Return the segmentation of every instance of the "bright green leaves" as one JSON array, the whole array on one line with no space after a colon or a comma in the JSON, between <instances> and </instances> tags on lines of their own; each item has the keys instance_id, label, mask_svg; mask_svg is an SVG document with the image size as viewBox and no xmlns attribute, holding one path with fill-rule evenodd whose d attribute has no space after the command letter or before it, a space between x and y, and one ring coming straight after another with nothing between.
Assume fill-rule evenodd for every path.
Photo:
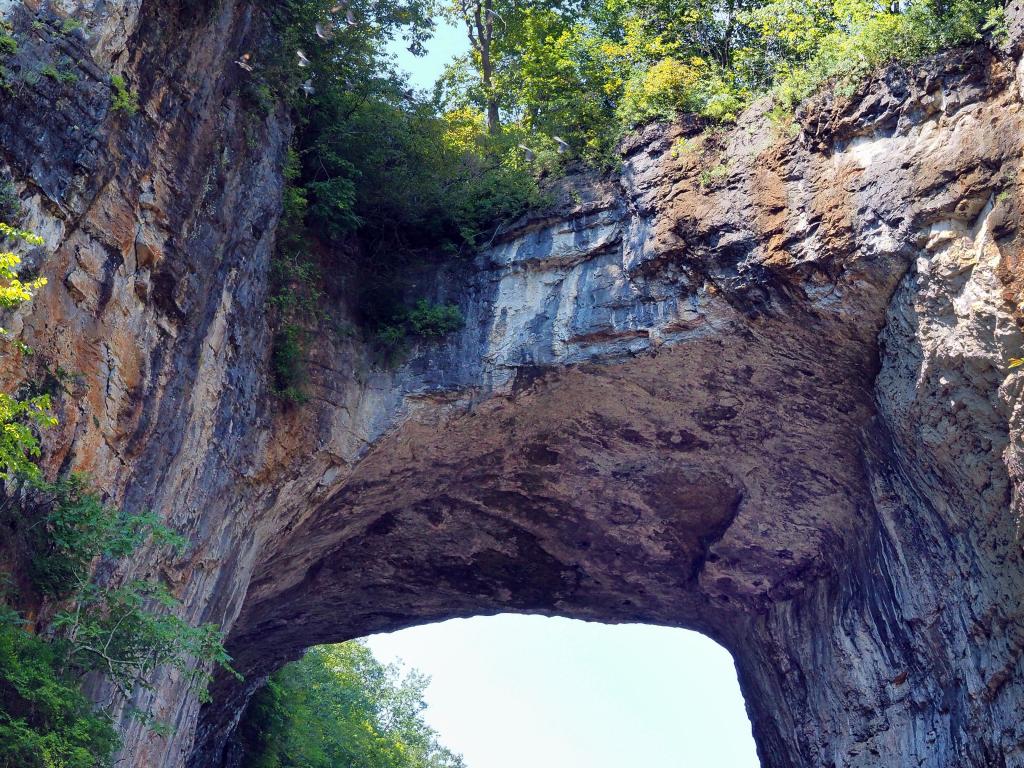
<instances>
[{"instance_id":1,"label":"bright green leaves","mask_svg":"<svg viewBox=\"0 0 1024 768\"><path fill-rule=\"evenodd\" d=\"M36 430L54 425L57 420L50 414L51 400L47 394L19 397L0 391L0 479L9 480L20 474L35 479L40 473L33 459L39 457L40 449ZM14 252L0 249L0 309L13 309L30 300L38 289L46 285L46 279L42 277L23 282L16 270L22 261ZM42 238L0 222L0 243L20 241L35 248L44 244ZM24 353L28 349L20 344L17 348ZM7 335L1 328L0 335Z\"/></svg>"},{"instance_id":2,"label":"bright green leaves","mask_svg":"<svg viewBox=\"0 0 1024 768\"><path fill-rule=\"evenodd\" d=\"M18 276L17 269L21 262L20 257L13 252L0 249L0 308L7 309L14 308L31 299L36 290L46 285L46 278L38 278L24 283ZM7 240L22 241L31 246L43 246L43 239L33 234L16 229L0 221L0 242Z\"/></svg>"},{"instance_id":3,"label":"bright green leaves","mask_svg":"<svg viewBox=\"0 0 1024 768\"><path fill-rule=\"evenodd\" d=\"M119 75L112 75L111 80L111 111L118 112L130 117L138 112L139 107L138 94L129 89L124 79Z\"/></svg>"},{"instance_id":4,"label":"bright green leaves","mask_svg":"<svg viewBox=\"0 0 1024 768\"><path fill-rule=\"evenodd\" d=\"M39 469L33 460L41 454L36 429L56 425L56 420L50 412L51 402L49 395L41 395L22 399L0 392L0 479L9 480L19 475L34 478L39 477Z\"/></svg>"},{"instance_id":5,"label":"bright green leaves","mask_svg":"<svg viewBox=\"0 0 1024 768\"><path fill-rule=\"evenodd\" d=\"M462 759L438 743L436 733L422 721L423 691L428 681L414 672L402 677L397 668L381 665L361 642L314 648L301 659L283 668L255 695L238 728L245 754L243 764L252 768L334 768L341 765L363 768L463 768Z\"/></svg>"},{"instance_id":6,"label":"bright green leaves","mask_svg":"<svg viewBox=\"0 0 1024 768\"><path fill-rule=\"evenodd\" d=\"M977 41L985 32L999 38L1005 28L996 0L911 0L899 14L869 0L692 0L595 0L581 4L530 0L456 0L454 17L465 19L471 32L476 9L493 7L501 15L489 44L489 76L480 50L459 66L475 71L475 78L451 68L441 88L447 105L470 104L483 115L493 102L499 104L502 130L524 137L524 142L538 155L553 135L567 140L572 154L596 163L606 159L622 134L651 119L670 119L680 112L698 113L711 122L733 122L752 98L775 88L778 102L787 110L830 80L838 79L843 93L874 68L887 62L913 60L950 46Z\"/></svg>"},{"instance_id":7,"label":"bright green leaves","mask_svg":"<svg viewBox=\"0 0 1024 768\"><path fill-rule=\"evenodd\" d=\"M932 0L912 0L899 14L878 6L868 0L837 0L831 3L808 0L774 0L748 13L744 20L759 32L764 47L774 58L766 64L771 73L777 106L783 110L790 110L825 84L832 82L840 95L850 95L861 80L877 67L892 62L913 61L952 46L972 43L980 40L997 4L994 0L956 0L950 3L937 3Z\"/></svg>"}]
</instances>

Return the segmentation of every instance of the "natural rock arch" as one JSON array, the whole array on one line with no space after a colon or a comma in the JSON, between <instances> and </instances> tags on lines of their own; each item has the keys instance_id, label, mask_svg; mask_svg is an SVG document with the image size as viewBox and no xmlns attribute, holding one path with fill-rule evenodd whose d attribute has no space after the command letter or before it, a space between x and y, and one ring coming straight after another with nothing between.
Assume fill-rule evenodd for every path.
<instances>
[{"instance_id":1,"label":"natural rock arch","mask_svg":"<svg viewBox=\"0 0 1024 768\"><path fill-rule=\"evenodd\" d=\"M908 110L928 102L929 75L911 83L896 74L858 114L840 117L859 131L821 158L764 154L764 144L740 134L726 150L738 178L713 195L686 185L687 164L666 162L673 135L645 135L627 161L625 192L587 181L575 196L585 201L556 220L524 221L488 254L463 293L470 326L453 348L414 359L397 380L407 393L401 416L309 514L284 533L256 570L230 639L240 664L258 676L309 645L445 618L503 611L537 612L610 622L637 621L699 629L725 645L736 658L764 765L1020 765L1019 638L1020 546L1010 496L1012 396L1003 384L1002 359L1020 336L996 275L1013 249L999 205L977 180L929 187L928 176L955 167L969 177L1015 108L993 103L947 124L910 121ZM750 231L801 197L809 224L789 212L776 231ZM211 706L199 739L227 732L225 717L238 709ZM946 93L982 92L969 75ZM803 163L801 183L786 182ZM201 749L194 765L215 759ZM969 152L957 136L978 140Z\"/></svg>"},{"instance_id":2,"label":"natural rock arch","mask_svg":"<svg viewBox=\"0 0 1024 768\"><path fill-rule=\"evenodd\" d=\"M178 728L167 741L125 721L127 765L172 767L217 765L248 688L303 647L456 615L512 610L693 627L734 652L765 768L797 766L1024 766L1022 568L1019 525L1020 380L1006 365L1024 343L1019 327L1021 80L1014 56L981 50L952 52L918 68L886 70L846 104L823 99L802 114L799 136L779 136L756 109L697 153L671 151L688 126L650 128L624 147L623 172L609 179L575 178L558 209L514 224L475 263L424 277L423 288L460 301L467 329L442 348L420 349L397 371L374 367L358 341L324 338L315 349L310 404L290 412L274 402L266 378L271 333L263 316L287 122L271 114L247 143L232 61L260 35L250 5L225 1L200 14L186 3L95 3L98 35L90 45L36 30L18 55L44 57L59 48L77 68L78 83L64 93L48 77L17 91L0 113L0 148L36 227L54 250L42 266L53 286L11 324L51 364L82 372L82 385L60 400L61 428L47 437L49 468L86 468L120 504L156 509L194 543L184 559L139 558L128 571L160 575L183 600L189 620L222 623L247 685L221 681L205 711L170 672L139 700ZM103 66L134 72L143 116L127 123L110 114ZM726 177L700 184L704 163L729 161ZM21 6L1 11L27 31L33 19ZM66 111L39 107L68 98Z\"/></svg>"}]
</instances>

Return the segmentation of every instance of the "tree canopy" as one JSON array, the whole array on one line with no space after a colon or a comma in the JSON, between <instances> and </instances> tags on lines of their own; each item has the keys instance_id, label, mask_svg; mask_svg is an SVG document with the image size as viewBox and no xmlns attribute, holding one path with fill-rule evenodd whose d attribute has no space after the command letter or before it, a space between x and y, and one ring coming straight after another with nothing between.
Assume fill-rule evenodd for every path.
<instances>
[{"instance_id":1,"label":"tree canopy","mask_svg":"<svg viewBox=\"0 0 1024 768\"><path fill-rule=\"evenodd\" d=\"M239 85L254 120L271 113L282 100L292 113L297 130L285 169L287 181L270 304L277 330L272 358L275 389L286 401L303 401L303 361L310 336L324 326L323 295L347 291L362 325L393 360L416 329L409 319L414 307L403 278L417 259L472 253L493 240L500 226L545 201L539 180L580 162L602 170L617 165L616 145L625 134L644 123L694 112L710 125L732 122L755 96L772 94L775 118L789 123L799 102L828 83L847 96L869 72L889 62L914 60L950 46L998 38L1006 32L1000 0L284 0L266 1L266 16L281 44L242 55ZM464 27L469 52L451 62L430 93L416 92L386 52L389 42L400 38L413 54L422 52L440 17Z\"/></svg>"},{"instance_id":2,"label":"tree canopy","mask_svg":"<svg viewBox=\"0 0 1024 768\"><path fill-rule=\"evenodd\" d=\"M415 671L403 676L397 667L381 664L361 642L313 648L300 660L284 667L254 696L239 726L239 737L245 753L242 764L248 768L463 768L463 759L438 743L437 734L422 720L423 692L429 680Z\"/></svg>"},{"instance_id":3,"label":"tree canopy","mask_svg":"<svg viewBox=\"0 0 1024 768\"><path fill-rule=\"evenodd\" d=\"M458 250L480 245L496 222L515 215L538 200L532 177L558 167L559 155L607 166L617 141L636 125L686 112L698 113L711 122L729 122L757 95L773 92L787 110L827 81L849 86L883 63L918 58L950 46L999 35L1004 26L999 0L350 0L289 0L272 4L269 13L281 30L282 45L246 63L246 86L255 103L268 105L267 91L276 88L286 97L299 122L295 148L305 205L301 223L313 226L319 237L335 241L359 230L375 250L446 242ZM385 52L388 41L401 37L412 52L422 52L440 16L464 27L470 52L452 62L430 95L414 91Z\"/></svg>"}]
</instances>

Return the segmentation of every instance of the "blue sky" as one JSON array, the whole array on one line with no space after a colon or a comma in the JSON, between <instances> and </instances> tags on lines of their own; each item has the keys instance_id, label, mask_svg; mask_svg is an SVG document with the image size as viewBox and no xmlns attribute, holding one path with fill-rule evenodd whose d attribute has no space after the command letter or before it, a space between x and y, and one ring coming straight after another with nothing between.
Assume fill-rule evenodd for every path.
<instances>
[{"instance_id":1,"label":"blue sky","mask_svg":"<svg viewBox=\"0 0 1024 768\"><path fill-rule=\"evenodd\" d=\"M434 36L426 45L428 55L421 57L416 57L409 53L400 40L395 41L387 48L397 57L400 68L409 73L411 85L415 88L430 90L448 62L469 50L465 29L438 20L438 28Z\"/></svg>"},{"instance_id":2,"label":"blue sky","mask_svg":"<svg viewBox=\"0 0 1024 768\"><path fill-rule=\"evenodd\" d=\"M368 638L369 646L381 661L399 660L431 676L425 718L441 735L444 744L465 756L468 768L753 768L759 766L731 656L711 640L689 631L642 625L608 625L534 616L503 615L440 623Z\"/></svg>"}]
</instances>

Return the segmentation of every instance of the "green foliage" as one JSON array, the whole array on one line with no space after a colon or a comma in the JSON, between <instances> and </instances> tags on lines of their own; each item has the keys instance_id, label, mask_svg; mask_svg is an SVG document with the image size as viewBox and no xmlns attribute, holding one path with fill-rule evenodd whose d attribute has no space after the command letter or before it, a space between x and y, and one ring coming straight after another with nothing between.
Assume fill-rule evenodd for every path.
<instances>
[{"instance_id":1,"label":"green foliage","mask_svg":"<svg viewBox=\"0 0 1024 768\"><path fill-rule=\"evenodd\" d=\"M46 285L46 278L40 278L27 282L21 281L16 271L22 260L14 252L0 250L0 309L12 309L31 299L36 290ZM16 229L0 221L0 245L5 241L21 241L33 247L43 246L43 240L36 235Z\"/></svg>"},{"instance_id":2,"label":"green foliage","mask_svg":"<svg viewBox=\"0 0 1024 768\"><path fill-rule=\"evenodd\" d=\"M390 311L382 315L376 325L373 340L383 362L390 367L398 363L407 350L410 336L414 336L427 341L435 341L462 328L465 322L457 304L435 304L425 299L420 299L414 306L407 307L396 304L391 307Z\"/></svg>"},{"instance_id":3,"label":"green foliage","mask_svg":"<svg viewBox=\"0 0 1024 768\"><path fill-rule=\"evenodd\" d=\"M238 733L245 753L242 763L249 768L332 768L339 766L357 766L361 768L463 768L463 759L437 743L437 734L422 721L423 692L428 680L415 672L402 677L397 667L381 665L361 642L351 642L339 645L314 648L299 661L285 666L257 693L244 714Z\"/></svg>"},{"instance_id":4,"label":"green foliage","mask_svg":"<svg viewBox=\"0 0 1024 768\"><path fill-rule=\"evenodd\" d=\"M110 83L111 87L111 110L129 116L135 115L138 111L139 107L138 94L129 90L124 79L119 75L112 75Z\"/></svg>"},{"instance_id":5,"label":"green foliage","mask_svg":"<svg viewBox=\"0 0 1024 768\"><path fill-rule=\"evenodd\" d=\"M272 350L272 364L275 393L284 400L298 404L306 402L307 397L303 389L306 377L302 360L305 347L303 340L304 333L302 328L292 323L286 323L275 334Z\"/></svg>"},{"instance_id":6,"label":"green foliage","mask_svg":"<svg viewBox=\"0 0 1024 768\"><path fill-rule=\"evenodd\" d=\"M18 51L18 42L13 36L11 26L6 22L0 18L0 89L10 92L13 90L12 83L12 75L5 65L6 61Z\"/></svg>"},{"instance_id":7,"label":"green foliage","mask_svg":"<svg viewBox=\"0 0 1024 768\"><path fill-rule=\"evenodd\" d=\"M64 661L58 646L28 632L15 612L0 603L0 764L6 768L104 768L109 765L119 742L109 717L96 711L80 691L78 681L63 670Z\"/></svg>"},{"instance_id":8,"label":"green foliage","mask_svg":"<svg viewBox=\"0 0 1024 768\"><path fill-rule=\"evenodd\" d=\"M16 40L11 33L11 28L4 22L0 20L0 60L13 55L17 52L19 46Z\"/></svg>"},{"instance_id":9,"label":"green foliage","mask_svg":"<svg viewBox=\"0 0 1024 768\"><path fill-rule=\"evenodd\" d=\"M899 13L873 0L690 0L686 3L662 0L453 0L448 17L465 23L474 45L471 55L452 65L437 87L442 104L468 107L499 122L501 131L517 133L537 152L556 134L567 141L571 154L601 164L623 133L647 121L671 119L680 112L698 113L712 123L734 121L754 96L773 90L786 110L827 83L838 80L845 93L876 67L892 61L909 61L954 45L978 41L984 32L997 39L1005 34L1001 4L994 0L909 0ZM494 9L500 22L479 30L476 19Z\"/></svg>"},{"instance_id":10,"label":"green foliage","mask_svg":"<svg viewBox=\"0 0 1024 768\"><path fill-rule=\"evenodd\" d=\"M307 205L304 222L318 239L337 243L357 234L371 252L399 252L448 241L458 248L474 248L490 223L517 215L533 203L538 193L534 179L521 165L504 158L508 145L489 147L482 120L460 110L441 112L410 90L405 79L382 51L388 38L401 33L415 51L433 23L424 2L382 2L355 8L360 20L354 29L345 24L343 15L332 40L323 40L314 33L315 24L337 21L330 0L291 0L276 5L273 14L281 28L282 47L255 60L251 78L269 82L293 107L299 120L294 154L298 170L293 185L303 189ZM294 57L296 48L304 51L312 63L309 68L299 68ZM308 80L315 93L305 96L299 86Z\"/></svg>"},{"instance_id":11,"label":"green foliage","mask_svg":"<svg viewBox=\"0 0 1024 768\"><path fill-rule=\"evenodd\" d=\"M16 395L0 392L0 480L10 480L17 475L24 475L30 478L38 477L39 471L33 459L39 456L40 450L36 430L53 425L56 421L50 412L51 400L49 394L34 394ZM23 282L18 276L17 269L21 262L20 257L13 252L0 249L0 309L13 309L30 300L38 289L46 285L45 277ZM0 242L23 242L36 248L44 243L42 238L0 222ZM6 332L0 327L0 338L6 337Z\"/></svg>"},{"instance_id":12,"label":"green foliage","mask_svg":"<svg viewBox=\"0 0 1024 768\"><path fill-rule=\"evenodd\" d=\"M0 391L0 479L9 480L18 475L22 475L32 478L38 477L39 471L33 460L40 455L40 448L35 429L53 425L57 422L50 413L51 401L48 395L19 398Z\"/></svg>"},{"instance_id":13,"label":"green foliage","mask_svg":"<svg viewBox=\"0 0 1024 768\"><path fill-rule=\"evenodd\" d=\"M193 627L175 614L178 602L161 583L147 581L133 581L113 590L93 583L84 584L74 596L74 606L56 615L53 626L67 649L67 663L82 674L95 670L102 673L126 699L136 687L151 689L150 680L155 669L165 665L177 669L199 693L201 700L208 700L207 687L211 677L206 665L217 664L229 669L230 658L223 647L220 629L211 623ZM137 713L146 722L152 721L148 713Z\"/></svg>"},{"instance_id":14,"label":"green foliage","mask_svg":"<svg viewBox=\"0 0 1024 768\"><path fill-rule=\"evenodd\" d=\"M134 515L119 511L105 504L92 489L86 476L74 473L53 483L37 482L34 489L35 501L51 511L29 531L29 547L32 556L29 562L29 575L35 587L46 597L60 598L87 588L93 562L99 556L117 559L125 557L149 539L181 549L185 543L179 535L162 525L157 517L150 513Z\"/></svg>"},{"instance_id":15,"label":"green foliage","mask_svg":"<svg viewBox=\"0 0 1024 768\"><path fill-rule=\"evenodd\" d=\"M28 553L28 574L34 589L60 607L43 635L28 634L18 613L0 598L0 735L0 766L21 766L27 752L39 752L27 765L55 768L66 766L106 766L118 743L106 713L94 711L79 691L80 680L93 673L102 674L125 701L136 687L150 688L153 673L161 666L175 667L203 698L210 678L209 667L215 664L230 669L219 628L210 624L193 627L179 616L180 605L160 581L133 580L115 587L99 582L92 573L98 557L115 560L129 555L145 544L183 546L185 541L150 514L130 515L102 503L83 475L73 475L52 485L38 480L27 482L18 493L23 502L6 525L20 531L20 540ZM153 728L159 728L148 711L133 713Z\"/></svg>"},{"instance_id":16,"label":"green foliage","mask_svg":"<svg viewBox=\"0 0 1024 768\"><path fill-rule=\"evenodd\" d=\"M77 74L73 70L59 69L52 63L47 63L40 71L41 75L48 77L62 84L69 84L77 82L78 78Z\"/></svg>"},{"instance_id":17,"label":"green foliage","mask_svg":"<svg viewBox=\"0 0 1024 768\"><path fill-rule=\"evenodd\" d=\"M792 9L792 0L784 0L788 9L787 23L766 32L783 41L799 40L800 58L793 62L781 62L777 68L775 94L777 103L784 109L791 109L827 83L835 84L840 94L851 94L858 83L873 70L887 63L913 61L949 47L979 41L990 23L999 26L996 4L988 0L955 0L950 3L938 3L933 0L912 0L902 13L880 10L866 0L845 0L824 8L811 4Z\"/></svg>"},{"instance_id":18,"label":"green foliage","mask_svg":"<svg viewBox=\"0 0 1024 768\"><path fill-rule=\"evenodd\" d=\"M729 172L729 168L728 164L721 163L701 171L698 178L701 187L706 188L714 185L715 183L728 177Z\"/></svg>"},{"instance_id":19,"label":"green foliage","mask_svg":"<svg viewBox=\"0 0 1024 768\"><path fill-rule=\"evenodd\" d=\"M458 330L464 326L464 319L457 305L451 304L433 304L425 299L420 299L409 312L407 317L408 323L413 333L427 338L443 336Z\"/></svg>"},{"instance_id":20,"label":"green foliage","mask_svg":"<svg viewBox=\"0 0 1024 768\"><path fill-rule=\"evenodd\" d=\"M69 34L84 27L83 22L79 19L72 17L66 17L61 23L60 28L61 34Z\"/></svg>"},{"instance_id":21,"label":"green foliage","mask_svg":"<svg viewBox=\"0 0 1024 768\"><path fill-rule=\"evenodd\" d=\"M994 40L1001 44L1005 43L1009 36L1009 28L1004 6L996 6L988 9L985 16L985 20L981 28L981 32L991 35Z\"/></svg>"}]
</instances>

